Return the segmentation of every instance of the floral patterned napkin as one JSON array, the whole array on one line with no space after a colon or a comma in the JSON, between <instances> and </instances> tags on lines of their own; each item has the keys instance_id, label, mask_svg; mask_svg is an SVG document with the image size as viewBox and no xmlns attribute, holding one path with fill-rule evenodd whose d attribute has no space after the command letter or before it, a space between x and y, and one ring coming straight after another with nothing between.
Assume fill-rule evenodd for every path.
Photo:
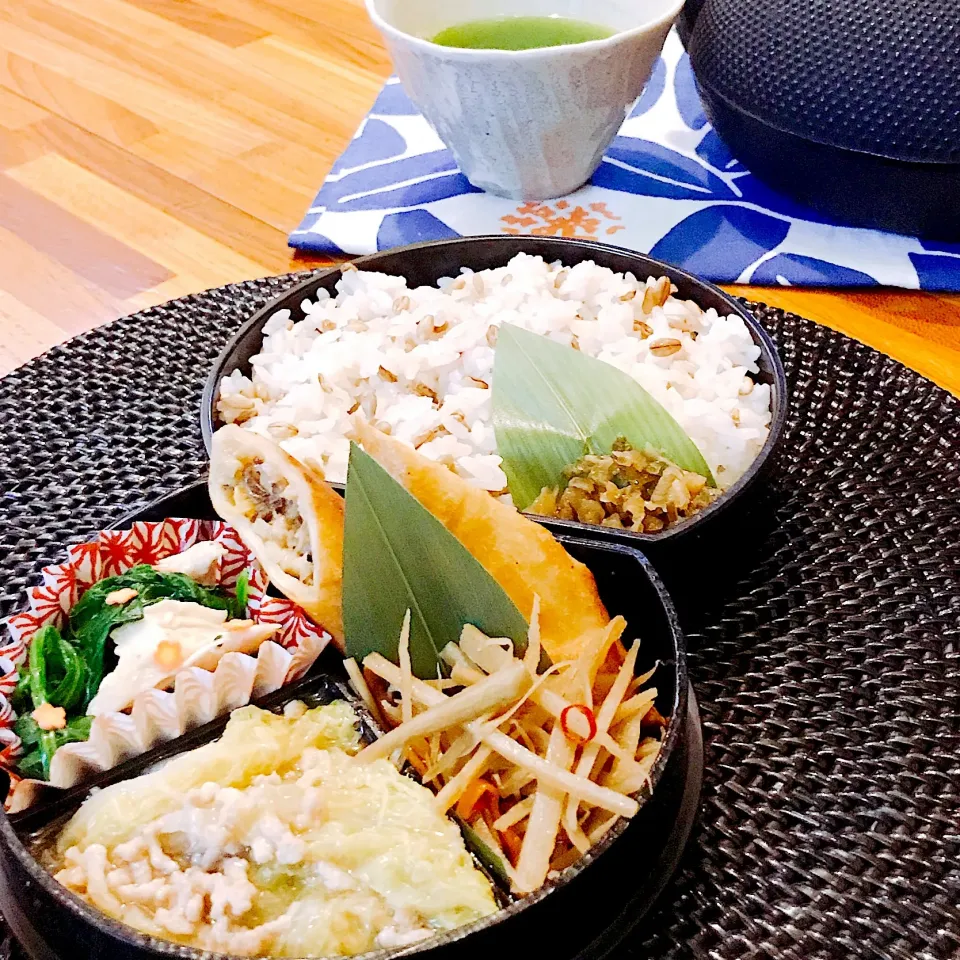
<instances>
[{"instance_id":1,"label":"floral patterned napkin","mask_svg":"<svg viewBox=\"0 0 960 960\"><path fill-rule=\"evenodd\" d=\"M470 185L432 128L409 101L395 77L389 80L345 153L338 159L301 224L290 236L290 246L315 253L365 254L423 240L499 233L592 238L643 252L676 264L713 281L806 286L866 286L879 284L914 289L960 291L960 244L935 244L885 232L840 226L769 189L737 162L705 119L688 59L676 34L671 34L646 88L588 185L566 198L547 202L517 202L488 195Z\"/></svg>"}]
</instances>

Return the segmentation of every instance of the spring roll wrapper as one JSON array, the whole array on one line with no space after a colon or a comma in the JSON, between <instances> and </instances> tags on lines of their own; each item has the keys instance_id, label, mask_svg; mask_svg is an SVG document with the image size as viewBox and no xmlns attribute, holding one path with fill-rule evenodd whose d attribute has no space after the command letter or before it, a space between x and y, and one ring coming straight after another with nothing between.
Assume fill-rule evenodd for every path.
<instances>
[{"instance_id":1,"label":"spring roll wrapper","mask_svg":"<svg viewBox=\"0 0 960 960\"><path fill-rule=\"evenodd\" d=\"M321 624L332 636L339 648L343 649L342 602L344 499L329 486L318 472L294 459L272 440L235 425L226 425L214 433L209 482L210 498L216 512L234 527L250 547L271 580L283 594L296 602L316 623ZM269 552L254 525L234 502L237 463L246 464L257 460L266 463L289 483L289 488L296 496L300 516L309 530L312 556L313 582L308 585L281 569Z\"/></svg>"}]
</instances>

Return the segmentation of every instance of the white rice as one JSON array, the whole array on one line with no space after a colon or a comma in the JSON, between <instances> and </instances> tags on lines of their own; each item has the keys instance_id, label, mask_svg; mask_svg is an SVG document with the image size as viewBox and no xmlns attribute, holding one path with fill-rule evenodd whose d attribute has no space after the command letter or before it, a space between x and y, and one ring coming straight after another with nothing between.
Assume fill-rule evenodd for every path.
<instances>
[{"instance_id":1,"label":"white rice","mask_svg":"<svg viewBox=\"0 0 960 960\"><path fill-rule=\"evenodd\" d=\"M265 324L262 351L252 358L252 377L235 371L221 383L218 411L223 422L234 422L278 440L293 457L320 469L330 482L345 481L350 415L359 408L373 422L481 487L500 493L507 487L490 420L492 373L497 325L505 321L578 348L628 373L665 406L697 445L724 489L741 476L764 445L771 418L769 387L752 381L760 353L741 317L723 316L671 295L663 306L643 312L643 291L657 281L614 272L587 260L571 268L520 253L504 267L440 280L438 286L409 289L404 278L348 269L336 284L336 297L321 289L316 301L304 301L305 320L294 324L287 309L278 311ZM651 355L650 345L664 338L679 339L682 348L667 358Z\"/></svg>"}]
</instances>

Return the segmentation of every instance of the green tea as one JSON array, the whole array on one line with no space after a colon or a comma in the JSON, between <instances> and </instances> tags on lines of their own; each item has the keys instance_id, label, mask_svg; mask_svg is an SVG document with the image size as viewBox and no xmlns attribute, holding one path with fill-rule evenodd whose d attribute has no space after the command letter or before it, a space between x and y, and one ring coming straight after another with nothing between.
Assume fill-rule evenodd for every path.
<instances>
[{"instance_id":1,"label":"green tea","mask_svg":"<svg viewBox=\"0 0 960 960\"><path fill-rule=\"evenodd\" d=\"M445 28L432 38L434 43L445 46L476 49L523 50L580 43L611 37L615 31L607 27L574 19L557 16L507 16L495 18L475 20Z\"/></svg>"}]
</instances>

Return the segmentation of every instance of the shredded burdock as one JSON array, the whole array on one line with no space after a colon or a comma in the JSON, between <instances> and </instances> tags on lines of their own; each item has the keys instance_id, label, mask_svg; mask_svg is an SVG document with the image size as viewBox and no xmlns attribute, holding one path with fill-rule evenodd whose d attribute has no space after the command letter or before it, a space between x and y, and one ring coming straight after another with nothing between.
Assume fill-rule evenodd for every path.
<instances>
[{"instance_id":1,"label":"shredded burdock","mask_svg":"<svg viewBox=\"0 0 960 960\"><path fill-rule=\"evenodd\" d=\"M713 501L720 491L709 486L705 477L682 468L652 449L636 450L622 437L615 442L611 453L606 455L588 454L563 470L563 487L545 487L527 510L539 515L640 532L658 532L680 519L690 517Z\"/></svg>"},{"instance_id":2,"label":"shredded burdock","mask_svg":"<svg viewBox=\"0 0 960 960\"><path fill-rule=\"evenodd\" d=\"M360 685L393 729L358 754L363 762L388 757L410 764L435 792L438 809L455 812L497 857L517 894L538 889L551 873L571 865L619 821L638 812L637 792L647 785L661 747L665 721L656 710L657 688L648 684L655 671L638 672L638 643L625 647L620 641L627 625L621 616L585 634L577 645L579 656L547 666L541 663L539 599L535 599L525 653L517 657L511 640L490 637L466 623L458 643L449 643L440 654L451 673L448 679L424 681L413 676L404 647L408 641L407 620L401 633L399 667L376 652L365 657Z\"/></svg>"}]
</instances>

